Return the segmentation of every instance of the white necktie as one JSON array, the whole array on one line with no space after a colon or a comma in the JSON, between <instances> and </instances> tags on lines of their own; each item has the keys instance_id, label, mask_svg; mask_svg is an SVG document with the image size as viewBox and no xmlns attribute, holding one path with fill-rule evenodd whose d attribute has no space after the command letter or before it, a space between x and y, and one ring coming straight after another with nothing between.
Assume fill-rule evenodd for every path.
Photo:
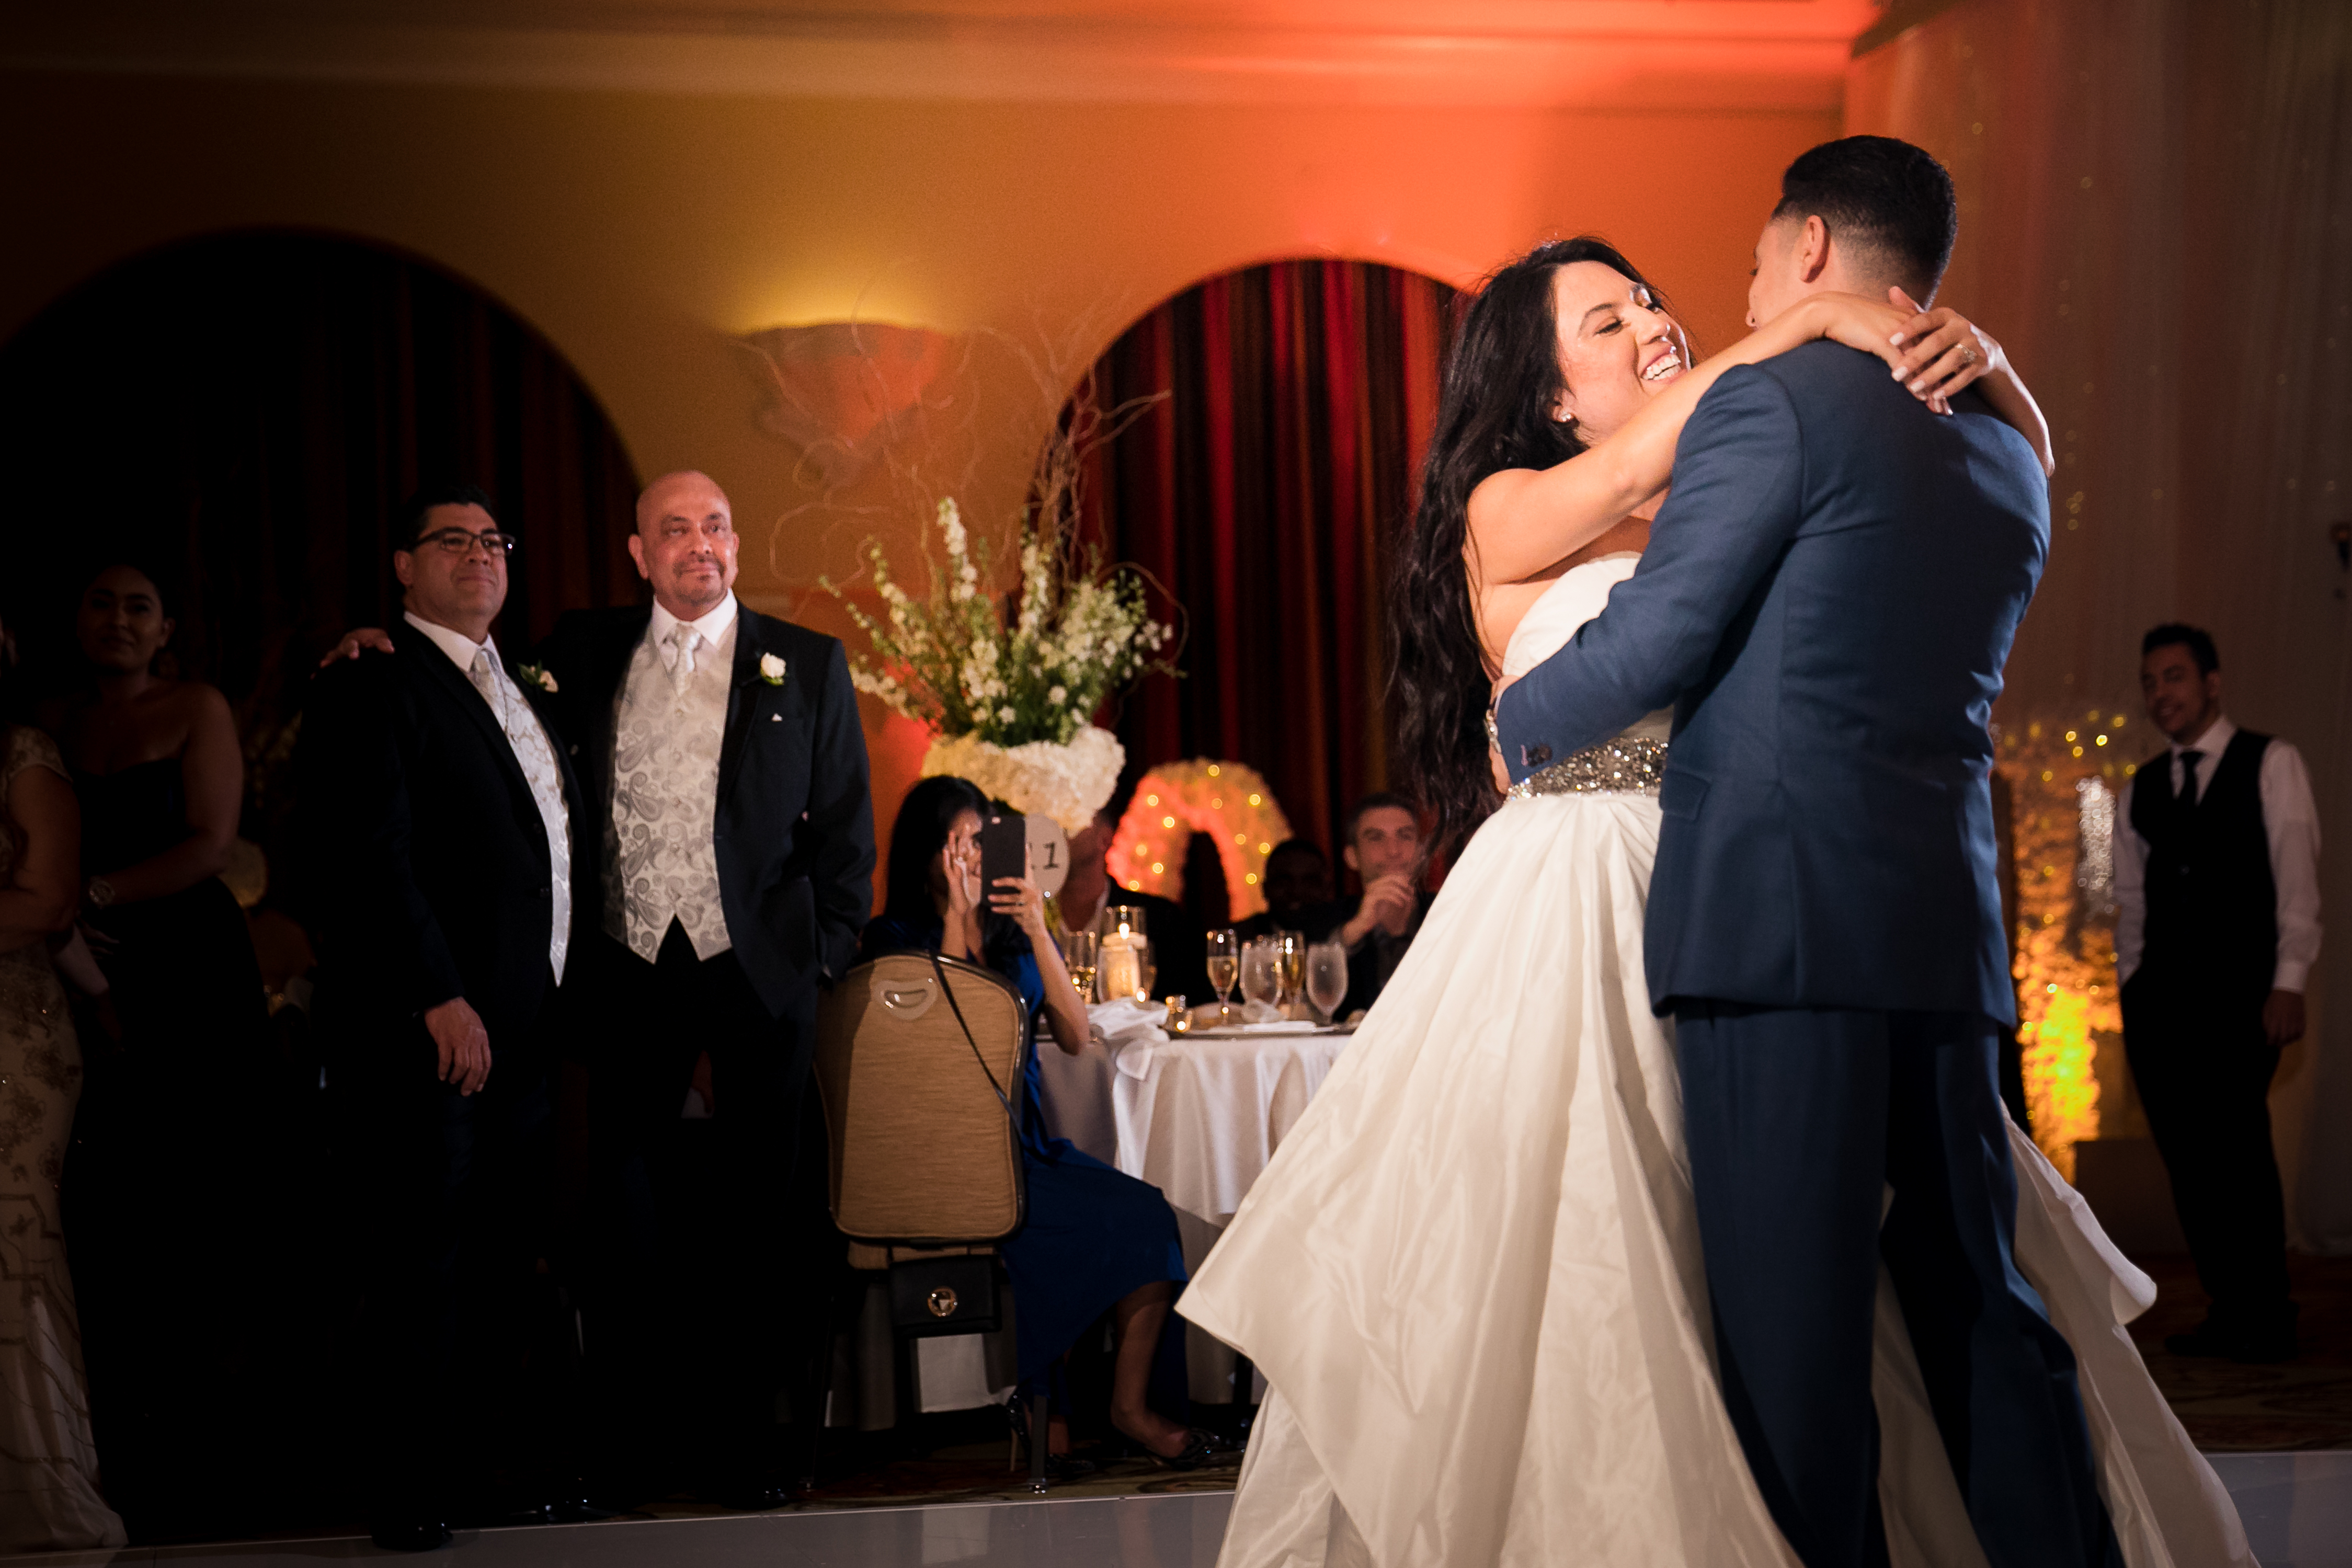
<instances>
[{"instance_id":1,"label":"white necktie","mask_svg":"<svg viewBox=\"0 0 2352 1568\"><path fill-rule=\"evenodd\" d=\"M491 707L494 715L499 714L496 675L486 649L478 649L468 667L469 680Z\"/></svg>"},{"instance_id":2,"label":"white necktie","mask_svg":"<svg viewBox=\"0 0 2352 1568\"><path fill-rule=\"evenodd\" d=\"M681 624L672 629L668 640L675 647L675 656L670 671L674 692L682 695L688 687L695 666L694 656L702 641L699 632L692 627Z\"/></svg>"}]
</instances>

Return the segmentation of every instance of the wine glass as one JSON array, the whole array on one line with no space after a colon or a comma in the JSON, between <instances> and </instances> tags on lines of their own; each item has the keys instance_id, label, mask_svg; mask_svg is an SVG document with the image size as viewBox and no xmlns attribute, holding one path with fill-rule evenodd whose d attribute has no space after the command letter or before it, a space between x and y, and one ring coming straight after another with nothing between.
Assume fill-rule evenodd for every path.
<instances>
[{"instance_id":1,"label":"wine glass","mask_svg":"<svg viewBox=\"0 0 2352 1568\"><path fill-rule=\"evenodd\" d=\"M1133 998L1139 1003L1148 1003L1155 994L1157 972L1156 956L1148 939L1137 936L1137 986Z\"/></svg>"},{"instance_id":2,"label":"wine glass","mask_svg":"<svg viewBox=\"0 0 2352 1568\"><path fill-rule=\"evenodd\" d=\"M1249 941L1243 949L1239 966L1239 980L1245 1000L1252 1004L1277 1005L1280 995L1279 960L1271 937Z\"/></svg>"},{"instance_id":3,"label":"wine glass","mask_svg":"<svg viewBox=\"0 0 2352 1568\"><path fill-rule=\"evenodd\" d=\"M1232 927L1209 932L1207 936L1206 977L1219 997L1221 1021L1230 1009L1230 994L1239 977L1239 945L1236 932Z\"/></svg>"},{"instance_id":4,"label":"wine glass","mask_svg":"<svg viewBox=\"0 0 2352 1568\"><path fill-rule=\"evenodd\" d=\"M1349 987L1346 947L1339 942L1324 942L1309 945L1305 956L1307 996L1327 1024L1336 1021L1337 1010L1344 1001Z\"/></svg>"},{"instance_id":5,"label":"wine glass","mask_svg":"<svg viewBox=\"0 0 2352 1568\"><path fill-rule=\"evenodd\" d=\"M1095 984L1098 960L1098 936L1090 929L1067 931L1065 940L1065 957L1073 985L1083 1003L1091 1004L1096 1001Z\"/></svg>"}]
</instances>

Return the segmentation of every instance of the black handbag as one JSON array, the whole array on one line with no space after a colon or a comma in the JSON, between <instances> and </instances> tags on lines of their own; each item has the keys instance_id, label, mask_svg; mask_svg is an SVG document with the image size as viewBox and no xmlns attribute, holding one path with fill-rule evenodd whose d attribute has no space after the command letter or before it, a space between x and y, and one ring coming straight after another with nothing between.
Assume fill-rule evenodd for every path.
<instances>
[{"instance_id":1,"label":"black handbag","mask_svg":"<svg viewBox=\"0 0 2352 1568\"><path fill-rule=\"evenodd\" d=\"M992 1254L965 1254L894 1261L887 1271L892 1327L900 1337L922 1337L997 1331L1002 1325L1002 1303L998 1259Z\"/></svg>"}]
</instances>

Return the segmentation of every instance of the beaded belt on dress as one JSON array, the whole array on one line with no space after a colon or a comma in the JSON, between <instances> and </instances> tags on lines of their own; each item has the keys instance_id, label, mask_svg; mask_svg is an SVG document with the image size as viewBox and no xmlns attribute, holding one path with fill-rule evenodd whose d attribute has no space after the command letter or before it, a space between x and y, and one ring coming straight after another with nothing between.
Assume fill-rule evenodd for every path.
<instances>
[{"instance_id":1,"label":"beaded belt on dress","mask_svg":"<svg viewBox=\"0 0 2352 1568\"><path fill-rule=\"evenodd\" d=\"M1574 753L1533 773L1507 790L1511 799L1577 794L1657 794L1666 762L1668 742L1654 738L1622 736ZM1492 711L1486 719L1490 739L1500 748Z\"/></svg>"}]
</instances>

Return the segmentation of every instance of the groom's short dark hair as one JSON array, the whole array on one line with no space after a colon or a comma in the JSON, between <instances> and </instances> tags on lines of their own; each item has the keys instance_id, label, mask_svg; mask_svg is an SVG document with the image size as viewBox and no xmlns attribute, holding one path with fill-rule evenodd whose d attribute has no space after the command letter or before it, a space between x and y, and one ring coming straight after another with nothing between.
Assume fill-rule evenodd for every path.
<instances>
[{"instance_id":1,"label":"groom's short dark hair","mask_svg":"<svg viewBox=\"0 0 2352 1568\"><path fill-rule=\"evenodd\" d=\"M1924 306L1932 296L1948 262L1957 232L1957 205L1952 181L1944 167L1927 151L1896 139L1867 135L1848 137L1819 145L1801 155L1785 172L1774 218L1820 216L1836 244L1879 256L1890 281L1905 284Z\"/></svg>"}]
</instances>

